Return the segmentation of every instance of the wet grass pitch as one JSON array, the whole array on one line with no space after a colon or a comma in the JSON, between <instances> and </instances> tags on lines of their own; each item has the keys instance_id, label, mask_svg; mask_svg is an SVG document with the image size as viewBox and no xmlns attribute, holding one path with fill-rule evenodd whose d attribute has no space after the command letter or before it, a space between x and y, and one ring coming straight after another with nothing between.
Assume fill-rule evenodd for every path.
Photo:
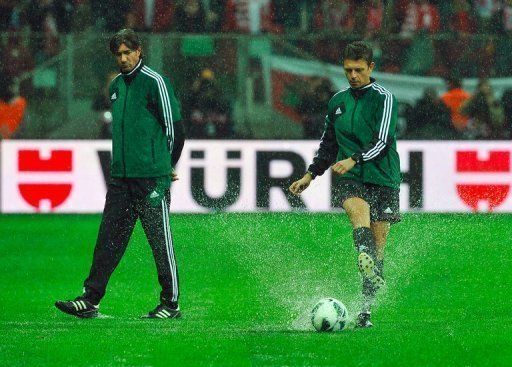
<instances>
[{"instance_id":1,"label":"wet grass pitch","mask_svg":"<svg viewBox=\"0 0 512 367\"><path fill-rule=\"evenodd\" d=\"M373 313L374 328L365 330L350 328L337 333L316 333L311 327L308 314L315 302L322 297L335 297L344 302L353 318L358 311L360 284L350 226L344 214L277 213L221 214L203 215L172 215L171 220L180 279L182 320L140 320L140 316L157 305L159 290L154 262L139 223L126 253L111 280L100 310L106 317L90 320L80 320L61 313L53 306L54 300L73 298L81 293L82 283L88 272L100 219L100 215L3 215L0 219L0 288L2 292L0 322L0 366L212 366L475 366L512 366L512 274L512 215L484 214L405 214L401 223L393 226L386 251L385 272L387 287L381 294Z\"/></svg>"}]
</instances>

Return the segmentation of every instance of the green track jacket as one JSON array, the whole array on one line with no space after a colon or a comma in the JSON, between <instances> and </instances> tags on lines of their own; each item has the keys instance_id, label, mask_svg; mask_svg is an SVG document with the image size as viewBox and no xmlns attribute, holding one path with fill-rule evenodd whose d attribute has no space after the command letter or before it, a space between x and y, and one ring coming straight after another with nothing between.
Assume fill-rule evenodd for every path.
<instances>
[{"instance_id":1,"label":"green track jacket","mask_svg":"<svg viewBox=\"0 0 512 367\"><path fill-rule=\"evenodd\" d=\"M110 84L109 93L112 106L112 160L111 173L112 177L156 177L169 175L172 169L171 158L171 153L175 144L175 123L181 119L180 107L168 78L163 76L144 65L142 59L130 73L117 75Z\"/></svg>"},{"instance_id":2,"label":"green track jacket","mask_svg":"<svg viewBox=\"0 0 512 367\"><path fill-rule=\"evenodd\" d=\"M351 157L354 153L359 155L361 163L355 165L353 169L341 177L341 179L355 180L364 183L369 183L399 189L401 178L399 158L396 147L397 102L393 95L372 78L370 84L360 89L347 88L335 94L328 103L328 113L325 119L325 127L318 152L308 170L315 176L323 174L333 163Z\"/></svg>"}]
</instances>

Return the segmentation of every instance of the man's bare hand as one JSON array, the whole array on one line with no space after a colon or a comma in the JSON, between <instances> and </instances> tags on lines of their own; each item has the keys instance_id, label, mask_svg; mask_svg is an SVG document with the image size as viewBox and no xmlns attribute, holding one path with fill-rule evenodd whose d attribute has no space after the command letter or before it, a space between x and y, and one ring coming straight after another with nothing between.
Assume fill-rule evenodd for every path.
<instances>
[{"instance_id":1,"label":"man's bare hand","mask_svg":"<svg viewBox=\"0 0 512 367\"><path fill-rule=\"evenodd\" d=\"M313 178L312 178L311 174L307 173L302 177L302 178L292 183L292 184L289 188L290 192L291 192L296 195L300 195L310 184Z\"/></svg>"},{"instance_id":2,"label":"man's bare hand","mask_svg":"<svg viewBox=\"0 0 512 367\"><path fill-rule=\"evenodd\" d=\"M171 173L171 181L173 182L179 180L179 178L176 172L173 170Z\"/></svg>"},{"instance_id":3,"label":"man's bare hand","mask_svg":"<svg viewBox=\"0 0 512 367\"><path fill-rule=\"evenodd\" d=\"M345 159L335 163L331 168L333 172L339 175L343 175L349 171L355 166L356 162L351 158L346 158L348 159Z\"/></svg>"}]
</instances>

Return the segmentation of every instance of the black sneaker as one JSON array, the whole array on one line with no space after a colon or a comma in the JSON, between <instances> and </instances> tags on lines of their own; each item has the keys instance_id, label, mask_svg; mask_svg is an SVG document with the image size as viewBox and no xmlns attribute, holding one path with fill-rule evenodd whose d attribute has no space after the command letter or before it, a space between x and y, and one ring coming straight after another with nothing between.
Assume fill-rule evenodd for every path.
<instances>
[{"instance_id":1,"label":"black sneaker","mask_svg":"<svg viewBox=\"0 0 512 367\"><path fill-rule=\"evenodd\" d=\"M86 299L78 297L74 300L64 301L57 301L55 304L56 307L63 312L80 318L93 318L98 317L98 312L99 308L97 305L93 305L91 302Z\"/></svg>"},{"instance_id":2,"label":"black sneaker","mask_svg":"<svg viewBox=\"0 0 512 367\"><path fill-rule=\"evenodd\" d=\"M142 318L161 319L170 319L179 318L181 317L181 313L178 305L176 308L172 308L168 306L161 304L151 311L146 315L142 316Z\"/></svg>"},{"instance_id":3,"label":"black sneaker","mask_svg":"<svg viewBox=\"0 0 512 367\"><path fill-rule=\"evenodd\" d=\"M373 327L373 323L371 321L371 313L369 312L362 312L358 314L356 327L361 328L369 328Z\"/></svg>"}]
</instances>

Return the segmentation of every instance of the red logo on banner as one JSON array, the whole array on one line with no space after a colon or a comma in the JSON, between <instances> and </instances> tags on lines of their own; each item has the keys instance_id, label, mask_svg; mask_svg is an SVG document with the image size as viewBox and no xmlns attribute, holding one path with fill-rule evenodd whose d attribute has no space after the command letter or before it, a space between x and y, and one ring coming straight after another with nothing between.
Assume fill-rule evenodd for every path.
<instances>
[{"instance_id":1,"label":"red logo on banner","mask_svg":"<svg viewBox=\"0 0 512 367\"><path fill-rule=\"evenodd\" d=\"M39 150L20 150L18 153L18 172L72 172L72 150L52 150L50 158L46 159L41 158ZM69 196L71 191L72 185L67 183L20 183L18 186L20 193L26 202L37 209L40 209L41 201L48 200L51 204L52 210L62 204Z\"/></svg>"},{"instance_id":2,"label":"red logo on banner","mask_svg":"<svg viewBox=\"0 0 512 367\"><path fill-rule=\"evenodd\" d=\"M510 151L491 151L487 160L479 160L476 151L464 151L462 152L457 152L456 159L456 166L457 172L464 173L506 173L510 172ZM462 201L475 211L478 211L478 203L481 201L488 202L490 212L504 202L509 193L510 185L496 184L457 184L457 191Z\"/></svg>"}]
</instances>

